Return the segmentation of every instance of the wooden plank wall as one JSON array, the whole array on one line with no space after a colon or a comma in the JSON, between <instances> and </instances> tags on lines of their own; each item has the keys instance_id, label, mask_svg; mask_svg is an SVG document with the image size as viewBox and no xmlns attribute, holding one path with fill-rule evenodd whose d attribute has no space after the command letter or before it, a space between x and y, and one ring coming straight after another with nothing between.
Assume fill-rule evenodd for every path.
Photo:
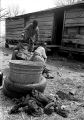
<instances>
[{"instance_id":1,"label":"wooden plank wall","mask_svg":"<svg viewBox=\"0 0 84 120\"><path fill-rule=\"evenodd\" d=\"M65 12L65 26L76 26L81 25L79 26L84 26L84 9L80 8L81 9L77 8L79 9L72 9Z\"/></svg>"},{"instance_id":2,"label":"wooden plank wall","mask_svg":"<svg viewBox=\"0 0 84 120\"><path fill-rule=\"evenodd\" d=\"M64 26L64 30L63 41L65 42L72 41L72 43L76 43L82 45L84 45L84 8L75 8L65 11Z\"/></svg>"},{"instance_id":3,"label":"wooden plank wall","mask_svg":"<svg viewBox=\"0 0 84 120\"><path fill-rule=\"evenodd\" d=\"M6 19L6 39L11 40L21 40L22 38L21 37L21 33L24 27L24 18L14 18L10 19Z\"/></svg>"},{"instance_id":4,"label":"wooden plank wall","mask_svg":"<svg viewBox=\"0 0 84 120\"><path fill-rule=\"evenodd\" d=\"M48 41L46 42L51 41L52 41L51 37L52 39L52 35L53 23L54 13L43 13L45 14L36 15L34 14L29 17L27 21L26 19L26 25L32 23L33 20L37 20L38 21L39 33L39 40L44 41Z\"/></svg>"}]
</instances>

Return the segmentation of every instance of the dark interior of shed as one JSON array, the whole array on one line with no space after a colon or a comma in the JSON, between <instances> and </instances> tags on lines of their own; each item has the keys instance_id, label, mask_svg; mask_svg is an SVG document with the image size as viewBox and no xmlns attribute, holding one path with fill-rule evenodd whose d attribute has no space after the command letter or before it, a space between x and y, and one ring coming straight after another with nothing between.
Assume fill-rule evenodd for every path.
<instances>
[{"instance_id":1,"label":"dark interior of shed","mask_svg":"<svg viewBox=\"0 0 84 120\"><path fill-rule=\"evenodd\" d=\"M53 39L53 43L56 45L61 45L62 36L63 26L64 12L64 10L63 9L60 9L56 10L56 11L54 15L54 19L53 28L53 38L52 36Z\"/></svg>"}]
</instances>

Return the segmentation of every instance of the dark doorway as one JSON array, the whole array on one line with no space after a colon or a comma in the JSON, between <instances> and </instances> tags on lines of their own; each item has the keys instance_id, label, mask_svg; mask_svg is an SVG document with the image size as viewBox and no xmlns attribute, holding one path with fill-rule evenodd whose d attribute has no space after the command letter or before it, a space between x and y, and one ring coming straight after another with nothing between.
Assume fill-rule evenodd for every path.
<instances>
[{"instance_id":1,"label":"dark doorway","mask_svg":"<svg viewBox=\"0 0 84 120\"><path fill-rule=\"evenodd\" d=\"M64 10L63 9L60 9L56 10L56 11L54 15L54 19L53 30L53 43L57 45L61 45L62 36L63 24L64 14Z\"/></svg>"}]
</instances>

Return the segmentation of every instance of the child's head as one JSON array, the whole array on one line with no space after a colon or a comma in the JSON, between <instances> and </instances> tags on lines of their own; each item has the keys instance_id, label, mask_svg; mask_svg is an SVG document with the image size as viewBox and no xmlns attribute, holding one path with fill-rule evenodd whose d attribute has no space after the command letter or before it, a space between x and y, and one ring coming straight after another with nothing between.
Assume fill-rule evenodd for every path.
<instances>
[{"instance_id":1,"label":"child's head","mask_svg":"<svg viewBox=\"0 0 84 120\"><path fill-rule=\"evenodd\" d=\"M40 46L46 47L47 45L47 43L42 41L42 42L39 43Z\"/></svg>"}]
</instances>

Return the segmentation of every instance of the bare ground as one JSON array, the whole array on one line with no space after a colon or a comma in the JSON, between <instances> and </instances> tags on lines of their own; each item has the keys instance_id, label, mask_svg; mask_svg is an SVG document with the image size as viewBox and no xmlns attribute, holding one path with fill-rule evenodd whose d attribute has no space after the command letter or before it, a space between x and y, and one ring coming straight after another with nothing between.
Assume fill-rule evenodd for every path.
<instances>
[{"instance_id":1,"label":"bare ground","mask_svg":"<svg viewBox=\"0 0 84 120\"><path fill-rule=\"evenodd\" d=\"M78 62L74 60L69 60L65 58L57 56L52 56L54 57L48 57L47 66L52 72L53 76L54 74L54 79L47 79L47 84L46 88L44 92L44 94L54 94L59 90L61 90L67 93L72 90L74 89L76 90L76 94L75 92L77 98L82 98L80 99L84 100L84 63ZM84 120L84 107L79 106L80 103L75 102L71 101L65 100L62 101L65 106L66 104L66 107L70 112L68 116L68 118L64 118L60 116L55 113L54 113L51 115L50 116L46 115L45 114L40 117L32 117L28 116L23 112L20 113L15 115L8 115L8 111L11 109L14 104L13 103L10 99L3 95L2 88L0 91L0 120ZM5 49L4 47L4 43L2 44L0 44L0 54L2 55L2 59L0 56L0 60L1 66L0 64L0 69L4 74L4 78L6 77L9 71L9 61L11 58L12 49Z\"/></svg>"}]
</instances>

